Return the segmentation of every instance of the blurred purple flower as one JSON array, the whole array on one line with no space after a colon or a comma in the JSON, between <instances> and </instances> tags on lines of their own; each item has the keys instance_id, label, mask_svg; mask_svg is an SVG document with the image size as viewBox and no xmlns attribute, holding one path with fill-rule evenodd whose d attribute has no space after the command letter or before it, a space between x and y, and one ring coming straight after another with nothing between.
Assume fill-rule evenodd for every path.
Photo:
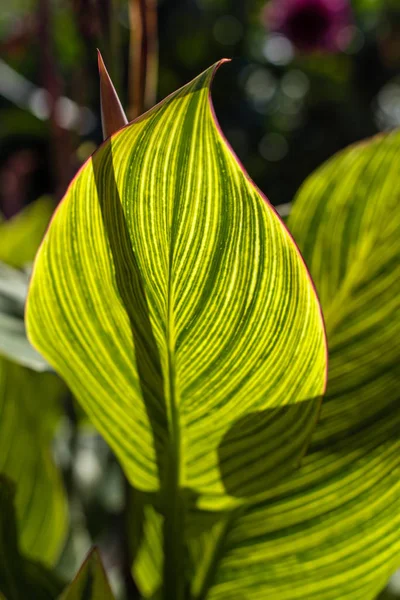
<instances>
[{"instance_id":1,"label":"blurred purple flower","mask_svg":"<svg viewBox=\"0 0 400 600\"><path fill-rule=\"evenodd\" d=\"M284 35L300 50L308 52L316 50L322 50L333 52L344 49L349 42L351 35L352 15L349 0L272 0L267 5L265 14L266 22L270 30Z\"/></svg>"}]
</instances>

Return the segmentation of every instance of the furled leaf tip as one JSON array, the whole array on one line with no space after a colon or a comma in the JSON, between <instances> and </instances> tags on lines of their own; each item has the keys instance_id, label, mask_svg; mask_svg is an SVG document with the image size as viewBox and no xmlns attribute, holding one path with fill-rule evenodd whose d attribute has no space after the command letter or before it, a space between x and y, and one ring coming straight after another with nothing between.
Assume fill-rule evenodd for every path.
<instances>
[{"instance_id":1,"label":"furled leaf tip","mask_svg":"<svg viewBox=\"0 0 400 600\"><path fill-rule=\"evenodd\" d=\"M104 63L102 56L98 49L98 64L100 80L101 121L102 121L103 138L106 139L122 127L126 125L128 121L121 103Z\"/></svg>"}]
</instances>

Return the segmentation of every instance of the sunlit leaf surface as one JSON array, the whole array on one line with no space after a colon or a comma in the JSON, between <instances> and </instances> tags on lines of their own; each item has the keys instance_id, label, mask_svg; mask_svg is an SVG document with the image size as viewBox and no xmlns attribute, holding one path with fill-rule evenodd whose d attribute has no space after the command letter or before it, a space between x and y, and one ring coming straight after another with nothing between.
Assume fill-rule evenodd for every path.
<instances>
[{"instance_id":1,"label":"sunlit leaf surface","mask_svg":"<svg viewBox=\"0 0 400 600\"><path fill-rule=\"evenodd\" d=\"M31 341L66 381L119 458L131 483L142 491L164 491L166 501L185 490L185 496L204 508L217 509L253 498L297 465L316 421L325 384L326 359L324 334L318 301L301 258L284 226L241 168L219 130L208 96L215 65L143 116L111 137L87 162L72 183L53 220L36 260L27 306L27 325Z\"/></svg>"},{"instance_id":2,"label":"sunlit leaf surface","mask_svg":"<svg viewBox=\"0 0 400 600\"><path fill-rule=\"evenodd\" d=\"M193 567L193 590L195 598L213 600L241 597L246 599L275 598L282 600L374 600L400 562L400 414L399 393L400 323L399 314L400 292L400 215L399 211L400 181L399 175L400 133L394 132L347 149L330 160L306 181L295 202L288 224L307 261L321 297L327 326L330 357L328 388L312 443L300 469L270 491L263 502L239 516L210 520L207 529L204 514L193 514L189 521Z\"/></svg>"}]
</instances>

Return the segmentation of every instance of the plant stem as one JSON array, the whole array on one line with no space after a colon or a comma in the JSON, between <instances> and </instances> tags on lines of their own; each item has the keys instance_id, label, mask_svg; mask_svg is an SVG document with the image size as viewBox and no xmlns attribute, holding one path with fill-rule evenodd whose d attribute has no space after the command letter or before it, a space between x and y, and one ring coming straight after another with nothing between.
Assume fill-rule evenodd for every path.
<instances>
[{"instance_id":1,"label":"plant stem","mask_svg":"<svg viewBox=\"0 0 400 600\"><path fill-rule=\"evenodd\" d=\"M183 534L184 536L184 505L177 481L177 475L176 461L171 455L171 467L168 477L170 486L166 489L167 498L163 532L164 544L163 590L163 600L184 600L185 596L184 555Z\"/></svg>"},{"instance_id":2,"label":"plant stem","mask_svg":"<svg viewBox=\"0 0 400 600\"><path fill-rule=\"evenodd\" d=\"M185 600L184 553L184 503L181 491L180 473L181 467L181 443L179 413L176 403L175 382L176 375L174 362L172 337L169 330L168 334L169 342L169 358L168 362L169 396L168 408L170 428L170 449L167 466L166 481L163 489L165 501L163 540L164 544L163 592L163 600Z\"/></svg>"},{"instance_id":3,"label":"plant stem","mask_svg":"<svg viewBox=\"0 0 400 600\"><path fill-rule=\"evenodd\" d=\"M130 0L129 7L130 29L130 54L129 85L129 103L128 116L133 119L155 104L156 98L158 71L158 46L157 23L157 9L155 0Z\"/></svg>"}]
</instances>

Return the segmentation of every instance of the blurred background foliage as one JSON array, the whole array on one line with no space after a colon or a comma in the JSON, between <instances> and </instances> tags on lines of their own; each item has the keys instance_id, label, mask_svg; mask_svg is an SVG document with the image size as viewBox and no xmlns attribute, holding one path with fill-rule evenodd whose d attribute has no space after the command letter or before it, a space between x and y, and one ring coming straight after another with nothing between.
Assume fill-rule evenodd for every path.
<instances>
[{"instance_id":1,"label":"blurred background foliage","mask_svg":"<svg viewBox=\"0 0 400 600\"><path fill-rule=\"evenodd\" d=\"M160 100L223 56L235 59L220 70L213 86L213 101L223 131L254 181L275 205L287 205L306 176L334 152L358 140L400 125L400 0L297 0L161 0L157 1L159 57L157 96ZM3 0L0 9L0 214L8 220L40 196L50 196L55 207L75 172L102 140L100 119L96 47L100 48L124 105L129 108L130 65L129 60L130 28L128 0ZM71 525L68 542L58 564L61 576L70 577L93 542L99 545L114 587L123 595L125 587L132 599L135 593L129 578L126 526L127 486L115 459L71 398L66 398L54 445L55 461L62 469L69 500ZM400 579L395 577L381 599L400 597Z\"/></svg>"},{"instance_id":2,"label":"blurred background foliage","mask_svg":"<svg viewBox=\"0 0 400 600\"><path fill-rule=\"evenodd\" d=\"M337 39L326 47L326 43L309 47L303 39L317 39L318 27L326 28L326 23L299 22L289 33L283 24L274 23L268 7L286 0L236 2L232 0L159 0L159 81L157 96L161 99L224 55L235 60L221 70L214 84L214 102L223 130L251 176L275 205L289 202L300 184L313 169L339 149L353 142L400 123L400 3L396 0L354 0L335 35ZM3 3L0 12L0 140L0 200L3 213L9 216L41 194L50 193L60 196L79 165L101 140L97 70L95 47L101 50L123 101L127 106L129 23L127 0L15 0Z\"/></svg>"}]
</instances>

